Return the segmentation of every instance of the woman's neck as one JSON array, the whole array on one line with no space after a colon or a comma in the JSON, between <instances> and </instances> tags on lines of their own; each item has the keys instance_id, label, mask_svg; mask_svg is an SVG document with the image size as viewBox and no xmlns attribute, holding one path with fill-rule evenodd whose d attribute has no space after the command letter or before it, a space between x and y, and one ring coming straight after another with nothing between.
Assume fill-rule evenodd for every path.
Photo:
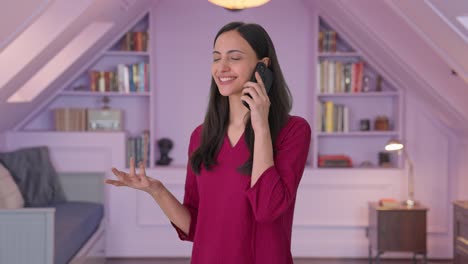
<instances>
[{"instance_id":1,"label":"woman's neck","mask_svg":"<svg viewBox=\"0 0 468 264\"><path fill-rule=\"evenodd\" d=\"M229 124L230 126L239 127L245 127L245 117L249 110L245 107L240 99L240 96L233 95L229 97Z\"/></svg>"}]
</instances>

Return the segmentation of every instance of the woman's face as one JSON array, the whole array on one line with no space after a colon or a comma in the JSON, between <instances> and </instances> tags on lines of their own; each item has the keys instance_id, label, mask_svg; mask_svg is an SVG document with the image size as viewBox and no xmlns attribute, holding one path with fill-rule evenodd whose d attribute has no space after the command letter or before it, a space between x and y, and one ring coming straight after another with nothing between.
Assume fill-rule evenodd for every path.
<instances>
[{"instance_id":1,"label":"woman's face","mask_svg":"<svg viewBox=\"0 0 468 264\"><path fill-rule=\"evenodd\" d=\"M236 31L232 30L221 34L217 39L214 46L212 67L211 68L213 77L218 87L220 94L224 96L236 95L240 96L244 84L249 81L253 73L255 66L258 61L255 52L245 39Z\"/></svg>"}]
</instances>

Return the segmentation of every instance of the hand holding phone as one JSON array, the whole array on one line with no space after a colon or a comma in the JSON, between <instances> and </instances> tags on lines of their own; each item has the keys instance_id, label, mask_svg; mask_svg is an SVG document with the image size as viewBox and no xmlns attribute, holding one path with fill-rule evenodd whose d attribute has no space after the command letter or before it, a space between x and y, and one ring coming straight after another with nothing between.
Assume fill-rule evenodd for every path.
<instances>
[{"instance_id":1,"label":"hand holding phone","mask_svg":"<svg viewBox=\"0 0 468 264\"><path fill-rule=\"evenodd\" d=\"M270 92L273 81L273 74L271 70L262 62L258 62L252 76L250 81L253 82L257 82L255 75L255 72L258 72L264 84L267 94ZM244 101L242 101L243 105L250 109L248 104ZM251 96L247 94L250 98Z\"/></svg>"}]
</instances>

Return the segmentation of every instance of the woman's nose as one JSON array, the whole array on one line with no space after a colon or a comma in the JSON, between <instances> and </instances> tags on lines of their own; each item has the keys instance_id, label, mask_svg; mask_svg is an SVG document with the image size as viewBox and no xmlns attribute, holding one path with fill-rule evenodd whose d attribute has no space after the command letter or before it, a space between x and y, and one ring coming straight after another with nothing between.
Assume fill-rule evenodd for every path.
<instances>
[{"instance_id":1,"label":"woman's nose","mask_svg":"<svg viewBox=\"0 0 468 264\"><path fill-rule=\"evenodd\" d=\"M220 69L220 71L228 71L229 69L229 65L227 61L225 60L221 60L219 65Z\"/></svg>"}]
</instances>

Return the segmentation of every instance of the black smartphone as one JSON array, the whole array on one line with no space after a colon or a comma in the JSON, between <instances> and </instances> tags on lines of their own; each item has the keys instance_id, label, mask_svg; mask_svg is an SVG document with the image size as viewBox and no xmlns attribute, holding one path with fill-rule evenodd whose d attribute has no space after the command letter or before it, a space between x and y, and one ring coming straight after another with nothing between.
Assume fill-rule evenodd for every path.
<instances>
[{"instance_id":1,"label":"black smartphone","mask_svg":"<svg viewBox=\"0 0 468 264\"><path fill-rule=\"evenodd\" d=\"M262 62L258 62L255 69L254 73L253 73L250 81L253 82L257 82L255 75L255 72L258 72L265 86L265 88L268 95L270 91L273 81L273 72ZM245 106L250 109L248 104L244 101L243 102L244 106Z\"/></svg>"}]
</instances>

